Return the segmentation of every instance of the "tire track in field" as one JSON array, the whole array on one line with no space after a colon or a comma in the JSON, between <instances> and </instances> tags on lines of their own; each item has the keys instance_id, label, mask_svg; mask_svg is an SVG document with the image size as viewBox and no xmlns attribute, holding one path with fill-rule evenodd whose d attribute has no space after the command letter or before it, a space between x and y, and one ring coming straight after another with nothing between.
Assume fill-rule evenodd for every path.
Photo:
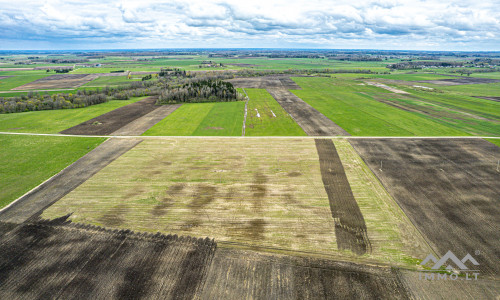
<instances>
[{"instance_id":1,"label":"tire track in field","mask_svg":"<svg viewBox=\"0 0 500 300\"><path fill-rule=\"evenodd\" d=\"M310 105L285 88L267 88L266 90L307 134L310 136L349 136L350 134L327 117Z\"/></svg>"},{"instance_id":2,"label":"tire track in field","mask_svg":"<svg viewBox=\"0 0 500 300\"><path fill-rule=\"evenodd\" d=\"M331 210L335 225L335 231L337 243L339 250L349 250L359 255L371 252L371 245L367 233L367 229L364 218L354 197L351 189L341 161L332 140L328 139L315 139L316 148L318 153L322 178L326 192L328 196Z\"/></svg>"}]
</instances>

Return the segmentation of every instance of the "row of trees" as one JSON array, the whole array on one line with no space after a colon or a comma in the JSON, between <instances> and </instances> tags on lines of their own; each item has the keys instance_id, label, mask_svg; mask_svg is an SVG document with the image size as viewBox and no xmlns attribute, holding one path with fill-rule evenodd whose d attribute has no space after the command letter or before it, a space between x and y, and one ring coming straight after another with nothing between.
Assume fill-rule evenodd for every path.
<instances>
[{"instance_id":1,"label":"row of trees","mask_svg":"<svg viewBox=\"0 0 500 300\"><path fill-rule=\"evenodd\" d=\"M158 102L164 104L169 103L202 102L227 102L240 100L244 97L239 94L231 83L216 79L208 78L209 79L191 80L180 87L167 89L163 90L159 96Z\"/></svg>"}]
</instances>

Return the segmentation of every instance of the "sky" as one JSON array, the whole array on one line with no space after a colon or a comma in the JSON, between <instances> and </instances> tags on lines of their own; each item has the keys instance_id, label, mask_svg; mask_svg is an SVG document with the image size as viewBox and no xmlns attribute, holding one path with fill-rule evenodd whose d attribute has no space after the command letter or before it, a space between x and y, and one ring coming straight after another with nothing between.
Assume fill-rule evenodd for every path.
<instances>
[{"instance_id":1,"label":"sky","mask_svg":"<svg viewBox=\"0 0 500 300\"><path fill-rule=\"evenodd\" d=\"M9 1L0 0L0 50L120 49L161 48L296 48L351 49L500 51L500 0L494 0L379 0L248 0L244 1L218 0L161 1L139 0L130 1L104 0L77 1L73 0L32 0Z\"/></svg>"}]
</instances>

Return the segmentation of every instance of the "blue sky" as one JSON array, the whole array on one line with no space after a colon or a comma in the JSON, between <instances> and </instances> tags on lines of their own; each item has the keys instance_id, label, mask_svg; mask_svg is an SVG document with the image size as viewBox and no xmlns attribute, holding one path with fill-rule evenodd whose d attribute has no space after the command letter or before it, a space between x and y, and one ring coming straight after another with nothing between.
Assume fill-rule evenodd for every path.
<instances>
[{"instance_id":1,"label":"blue sky","mask_svg":"<svg viewBox=\"0 0 500 300\"><path fill-rule=\"evenodd\" d=\"M17 49L21 50L36 49L104 49L143 48L228 48L232 47L271 48L385 49L436 50L500 50L500 6L498 0L469 1L409 0L356 1L300 0L276 1L272 0L238 1L191 0L187 1L105 1L62 1L56 0L40 1L10 1L0 0L0 50Z\"/></svg>"}]
</instances>

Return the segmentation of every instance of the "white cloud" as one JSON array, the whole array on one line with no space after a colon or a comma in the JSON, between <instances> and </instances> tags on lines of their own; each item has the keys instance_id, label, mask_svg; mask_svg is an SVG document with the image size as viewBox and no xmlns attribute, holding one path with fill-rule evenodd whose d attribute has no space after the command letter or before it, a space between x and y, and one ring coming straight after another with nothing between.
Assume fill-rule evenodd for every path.
<instances>
[{"instance_id":1,"label":"white cloud","mask_svg":"<svg viewBox=\"0 0 500 300\"><path fill-rule=\"evenodd\" d=\"M472 0L454 1L425 0L417 1L404 0L356 1L338 0L334 1L314 0L276 0L237 1L227 0L155 1L150 0L72 1L49 0L43 1L10 1L0 0L0 47L18 42L37 40L58 48L84 47L89 44L94 48L115 43L133 48L136 41L141 41L134 47L205 47L204 41L209 41L211 46L225 47L235 45L254 47L257 39L262 45L277 47L297 44L318 47L354 47L386 48L391 46L434 45L438 42L444 47L467 44L469 48L484 49L483 43L500 50L500 7L492 0L477 2Z\"/></svg>"}]
</instances>

